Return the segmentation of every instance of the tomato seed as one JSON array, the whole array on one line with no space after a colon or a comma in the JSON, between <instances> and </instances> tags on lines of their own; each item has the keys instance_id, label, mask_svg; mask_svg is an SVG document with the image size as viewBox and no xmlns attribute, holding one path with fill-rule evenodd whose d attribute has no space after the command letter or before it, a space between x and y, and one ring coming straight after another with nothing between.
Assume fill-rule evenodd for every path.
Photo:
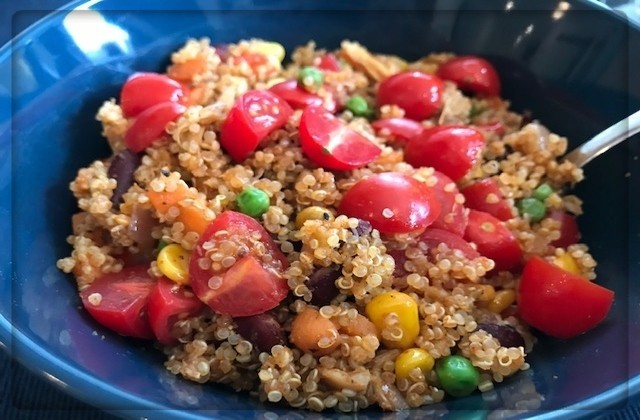
<instances>
[{"instance_id":1,"label":"tomato seed","mask_svg":"<svg viewBox=\"0 0 640 420\"><path fill-rule=\"evenodd\" d=\"M485 222L480 225L481 229L485 231L486 232L493 232L495 231L495 227L492 223L488 222Z\"/></svg>"}]
</instances>

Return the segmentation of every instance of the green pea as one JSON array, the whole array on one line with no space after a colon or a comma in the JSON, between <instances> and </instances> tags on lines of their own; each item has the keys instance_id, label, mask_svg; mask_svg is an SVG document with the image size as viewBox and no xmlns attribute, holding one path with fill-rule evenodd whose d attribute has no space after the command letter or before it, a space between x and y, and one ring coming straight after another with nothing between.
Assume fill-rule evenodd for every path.
<instances>
[{"instance_id":1,"label":"green pea","mask_svg":"<svg viewBox=\"0 0 640 420\"><path fill-rule=\"evenodd\" d=\"M536 198L530 197L521 199L517 204L517 208L522 216L529 215L531 222L537 222L543 219L546 213L546 205L540 200Z\"/></svg>"},{"instance_id":2,"label":"green pea","mask_svg":"<svg viewBox=\"0 0 640 420\"><path fill-rule=\"evenodd\" d=\"M236 204L240 212L255 218L259 217L268 210L270 203L269 196L263 191L254 187L248 187L237 196L236 200Z\"/></svg>"},{"instance_id":3,"label":"green pea","mask_svg":"<svg viewBox=\"0 0 640 420\"><path fill-rule=\"evenodd\" d=\"M436 373L441 386L449 394L456 397L462 397L471 394L477 387L479 383L480 377L479 373L473 365L470 360L462 356L454 355L450 355L438 360L436 364Z\"/></svg>"},{"instance_id":4,"label":"green pea","mask_svg":"<svg viewBox=\"0 0 640 420\"><path fill-rule=\"evenodd\" d=\"M368 118L373 116L373 111L369 107L368 103L363 97L358 95L354 95L346 102L345 107L350 111L351 111L354 116L364 117Z\"/></svg>"},{"instance_id":5,"label":"green pea","mask_svg":"<svg viewBox=\"0 0 640 420\"><path fill-rule=\"evenodd\" d=\"M541 201L543 201L547 198L553 193L553 189L548 184L544 183L540 185L532 192L532 197L537 199Z\"/></svg>"},{"instance_id":6,"label":"green pea","mask_svg":"<svg viewBox=\"0 0 640 420\"><path fill-rule=\"evenodd\" d=\"M161 250L168 245L169 245L169 243L161 239L158 243L156 250L159 251Z\"/></svg>"},{"instance_id":7,"label":"green pea","mask_svg":"<svg viewBox=\"0 0 640 420\"><path fill-rule=\"evenodd\" d=\"M314 67L305 67L299 70L298 78L299 84L304 88L309 91L317 91L323 84L323 73L318 69Z\"/></svg>"}]
</instances>

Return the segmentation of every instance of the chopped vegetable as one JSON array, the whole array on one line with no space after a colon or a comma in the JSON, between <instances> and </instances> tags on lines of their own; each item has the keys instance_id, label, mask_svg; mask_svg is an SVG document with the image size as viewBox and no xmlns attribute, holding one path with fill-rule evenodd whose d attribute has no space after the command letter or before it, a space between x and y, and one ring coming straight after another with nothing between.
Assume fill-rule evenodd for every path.
<instances>
[{"instance_id":1,"label":"chopped vegetable","mask_svg":"<svg viewBox=\"0 0 640 420\"><path fill-rule=\"evenodd\" d=\"M310 307L306 307L295 317L291 325L290 340L295 346L304 352L308 352L318 356L330 354L334 350L341 344L341 339L335 324L328 319L323 317L318 311Z\"/></svg>"},{"instance_id":2,"label":"chopped vegetable","mask_svg":"<svg viewBox=\"0 0 640 420\"><path fill-rule=\"evenodd\" d=\"M410 296L404 293L394 291L381 294L375 297L366 305L365 312L367 316L381 333L383 343L388 347L406 349L412 347L415 339L418 335L420 330L417 305L414 299ZM393 335L385 334L384 330L393 330Z\"/></svg>"},{"instance_id":3,"label":"chopped vegetable","mask_svg":"<svg viewBox=\"0 0 640 420\"><path fill-rule=\"evenodd\" d=\"M486 60L482 58L474 56L458 56L446 62L439 67L437 74L440 78L455 82L461 90L487 96L495 96L500 94L500 80L497 72L493 66Z\"/></svg>"},{"instance_id":4,"label":"chopped vegetable","mask_svg":"<svg viewBox=\"0 0 640 420\"><path fill-rule=\"evenodd\" d=\"M338 106L331 93L326 93L324 98L316 94L310 92L301 87L296 80L288 80L273 85L268 90L286 101L293 109L303 109L309 106L322 106L328 111L332 113L336 112Z\"/></svg>"},{"instance_id":5,"label":"chopped vegetable","mask_svg":"<svg viewBox=\"0 0 640 420\"><path fill-rule=\"evenodd\" d=\"M315 92L322 86L324 81L324 77L322 71L314 67L309 66L304 68L300 69L298 76L298 82L300 86L307 90L311 92Z\"/></svg>"},{"instance_id":6,"label":"chopped vegetable","mask_svg":"<svg viewBox=\"0 0 640 420\"><path fill-rule=\"evenodd\" d=\"M444 90L444 84L441 78L416 71L406 71L391 76L381 82L378 89L377 96L377 102L378 106L389 105L396 105L403 109L407 118L419 121L429 118L441 109L442 105L442 93Z\"/></svg>"},{"instance_id":7,"label":"chopped vegetable","mask_svg":"<svg viewBox=\"0 0 640 420\"><path fill-rule=\"evenodd\" d=\"M581 235L576 221L576 217L566 212L559 210L554 210L549 212L549 218L553 219L560 223L560 237L550 244L557 247L565 248L580 241Z\"/></svg>"},{"instance_id":8,"label":"chopped vegetable","mask_svg":"<svg viewBox=\"0 0 640 420\"><path fill-rule=\"evenodd\" d=\"M322 70L331 71L340 71L342 68L342 64L338 58L333 54L329 53L320 57L317 67Z\"/></svg>"},{"instance_id":9,"label":"chopped vegetable","mask_svg":"<svg viewBox=\"0 0 640 420\"><path fill-rule=\"evenodd\" d=\"M379 136L386 137L398 141L407 141L422 132L424 128L419 122L405 118L387 118L374 121L371 125Z\"/></svg>"},{"instance_id":10,"label":"chopped vegetable","mask_svg":"<svg viewBox=\"0 0 640 420\"><path fill-rule=\"evenodd\" d=\"M500 220L487 213L474 210L470 210L469 215L469 221L464 238L469 241L475 243L480 254L495 261L495 271L508 271L517 268L521 263L523 254L518 241L515 237Z\"/></svg>"},{"instance_id":11,"label":"chopped vegetable","mask_svg":"<svg viewBox=\"0 0 640 420\"><path fill-rule=\"evenodd\" d=\"M171 207L177 207L180 212L176 219L184 225L185 231L195 232L201 235L204 231L210 222L207 218L203 209L194 206L188 201L194 198L194 194L182 180L177 185L176 189L172 191L167 191L157 192L150 188L147 191L147 195L151 204L160 215L165 216Z\"/></svg>"},{"instance_id":12,"label":"chopped vegetable","mask_svg":"<svg viewBox=\"0 0 640 420\"><path fill-rule=\"evenodd\" d=\"M414 369L420 369L425 374L431 371L434 366L435 362L434 358L426 350L419 348L412 348L404 351L395 359L395 369L396 377L401 378L408 378Z\"/></svg>"},{"instance_id":13,"label":"chopped vegetable","mask_svg":"<svg viewBox=\"0 0 640 420\"><path fill-rule=\"evenodd\" d=\"M533 327L551 336L558 338L569 338L577 336L593 328L605 319L611 307L615 293L582 277L569 272L534 255L524 267L518 289L518 311L523 320Z\"/></svg>"},{"instance_id":14,"label":"chopped vegetable","mask_svg":"<svg viewBox=\"0 0 640 420\"><path fill-rule=\"evenodd\" d=\"M158 254L157 261L157 266L161 273L174 282L180 285L185 285L189 284L189 277L188 266L190 258L190 253L179 245L177 244L171 244L162 248Z\"/></svg>"},{"instance_id":15,"label":"chopped vegetable","mask_svg":"<svg viewBox=\"0 0 640 420\"><path fill-rule=\"evenodd\" d=\"M446 230L462 237L468 223L468 212L463 203L462 197L455 182L450 178L441 172L435 171L433 175L437 180L436 184L431 188L441 206L441 210L438 216L430 227Z\"/></svg>"},{"instance_id":16,"label":"chopped vegetable","mask_svg":"<svg viewBox=\"0 0 640 420\"><path fill-rule=\"evenodd\" d=\"M462 189L461 192L465 198L465 204L468 208L485 212L490 214L502 221L508 220L514 217L511 204L510 206L496 181L492 178L487 178L469 185Z\"/></svg>"},{"instance_id":17,"label":"chopped vegetable","mask_svg":"<svg viewBox=\"0 0 640 420\"><path fill-rule=\"evenodd\" d=\"M532 192L532 197L541 201L547 200L546 199L550 196L551 196L553 192L553 190L549 184L545 183L544 183L540 185Z\"/></svg>"},{"instance_id":18,"label":"chopped vegetable","mask_svg":"<svg viewBox=\"0 0 640 420\"><path fill-rule=\"evenodd\" d=\"M185 112L186 108L182 105L174 102L162 102L146 109L137 115L133 122L128 128L124 138L124 142L129 150L137 153L144 151L147 147L151 146L153 142L161 138L165 132L166 127L168 123L174 121Z\"/></svg>"},{"instance_id":19,"label":"chopped vegetable","mask_svg":"<svg viewBox=\"0 0 640 420\"><path fill-rule=\"evenodd\" d=\"M155 73L135 73L128 78L121 91L120 96L120 102L123 113L126 117L133 117L158 104L166 102L171 102L184 105L188 96L188 89L180 83L164 75Z\"/></svg>"},{"instance_id":20,"label":"chopped vegetable","mask_svg":"<svg viewBox=\"0 0 640 420\"><path fill-rule=\"evenodd\" d=\"M297 229L301 229L306 221L311 220L320 220L329 221L334 220L334 216L332 212L328 209L323 207L317 206L311 206L305 208L297 214L295 221Z\"/></svg>"},{"instance_id":21,"label":"chopped vegetable","mask_svg":"<svg viewBox=\"0 0 640 420\"><path fill-rule=\"evenodd\" d=\"M367 102L363 97L358 95L354 95L346 101L345 108L352 112L354 116L369 118L373 116L374 112L370 108Z\"/></svg>"},{"instance_id":22,"label":"chopped vegetable","mask_svg":"<svg viewBox=\"0 0 640 420\"><path fill-rule=\"evenodd\" d=\"M436 372L441 386L447 393L455 397L462 397L470 394L475 391L479 383L480 375L469 359L458 355L450 355L439 359L436 363Z\"/></svg>"},{"instance_id":23,"label":"chopped vegetable","mask_svg":"<svg viewBox=\"0 0 640 420\"><path fill-rule=\"evenodd\" d=\"M502 290L496 291L494 296L492 300L488 303L487 307L490 311L494 313L499 314L515 303L516 295L514 290L509 289Z\"/></svg>"},{"instance_id":24,"label":"chopped vegetable","mask_svg":"<svg viewBox=\"0 0 640 420\"><path fill-rule=\"evenodd\" d=\"M236 204L240 212L252 217L257 218L261 216L267 211L270 205L270 199L267 193L260 189L253 187L247 187L236 197Z\"/></svg>"},{"instance_id":25,"label":"chopped vegetable","mask_svg":"<svg viewBox=\"0 0 640 420\"><path fill-rule=\"evenodd\" d=\"M565 252L565 253L558 257L554 257L553 263L559 267L573 274L580 275L581 271L576 261L570 254Z\"/></svg>"},{"instance_id":26,"label":"chopped vegetable","mask_svg":"<svg viewBox=\"0 0 640 420\"><path fill-rule=\"evenodd\" d=\"M544 218L546 213L546 206L543 202L538 199L531 197L527 197L518 201L517 206L520 213L523 217L528 216L529 220L534 223L538 222Z\"/></svg>"}]
</instances>

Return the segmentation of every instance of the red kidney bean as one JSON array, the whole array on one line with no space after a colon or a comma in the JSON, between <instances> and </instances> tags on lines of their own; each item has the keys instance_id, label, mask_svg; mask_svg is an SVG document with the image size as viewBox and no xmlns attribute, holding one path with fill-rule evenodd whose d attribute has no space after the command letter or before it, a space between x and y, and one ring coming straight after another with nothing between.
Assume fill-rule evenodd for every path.
<instances>
[{"instance_id":1,"label":"red kidney bean","mask_svg":"<svg viewBox=\"0 0 640 420\"><path fill-rule=\"evenodd\" d=\"M280 325L275 316L270 313L264 313L252 316L233 318L237 326L236 331L245 339L253 344L260 352L270 352L273 346L280 344L284 345L286 342L284 333Z\"/></svg>"},{"instance_id":2,"label":"red kidney bean","mask_svg":"<svg viewBox=\"0 0 640 420\"><path fill-rule=\"evenodd\" d=\"M122 195L128 191L134 181L134 172L140 164L141 160L141 155L128 149L125 149L114 156L108 170L108 177L116 180L117 184L115 189L114 189L111 201L116 206L122 202Z\"/></svg>"},{"instance_id":3,"label":"red kidney bean","mask_svg":"<svg viewBox=\"0 0 640 420\"><path fill-rule=\"evenodd\" d=\"M515 347L524 346L525 344L524 340L520 333L513 327L509 325L501 325L489 323L480 323L477 327L478 330L483 330L492 335L495 339L499 341L501 346L508 347Z\"/></svg>"},{"instance_id":4,"label":"red kidney bean","mask_svg":"<svg viewBox=\"0 0 640 420\"><path fill-rule=\"evenodd\" d=\"M333 266L320 268L313 273L312 273L307 282L307 286L312 294L311 303L318 306L323 306L329 304L333 298L337 296L339 292L335 282L341 275L341 270L340 266L332 265Z\"/></svg>"}]
</instances>

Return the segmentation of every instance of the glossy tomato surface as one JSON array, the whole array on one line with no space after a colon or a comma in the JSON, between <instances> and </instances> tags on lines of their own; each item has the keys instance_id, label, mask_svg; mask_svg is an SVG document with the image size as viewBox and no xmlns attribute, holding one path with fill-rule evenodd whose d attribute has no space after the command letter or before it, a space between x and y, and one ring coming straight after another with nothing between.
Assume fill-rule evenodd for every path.
<instances>
[{"instance_id":1,"label":"glossy tomato surface","mask_svg":"<svg viewBox=\"0 0 640 420\"><path fill-rule=\"evenodd\" d=\"M525 264L518 288L518 311L524 321L546 334L559 338L570 338L581 334L593 328L603 321L607 315L613 302L614 292L582 277L571 273L535 255Z\"/></svg>"},{"instance_id":2,"label":"glossy tomato surface","mask_svg":"<svg viewBox=\"0 0 640 420\"><path fill-rule=\"evenodd\" d=\"M444 125L426 129L407 143L405 150L405 160L415 167L430 166L443 173L455 181L457 181L469 172L472 167L477 163L485 143L484 136L478 131L470 127L454 125Z\"/></svg>"},{"instance_id":3,"label":"glossy tomato surface","mask_svg":"<svg viewBox=\"0 0 640 420\"><path fill-rule=\"evenodd\" d=\"M334 116L325 108L317 106L308 106L302 113L299 127L300 141L304 154L314 163L326 169L339 170L349 170L359 168L374 161L381 154L381 149L361 134L347 126L345 122Z\"/></svg>"},{"instance_id":4,"label":"glossy tomato surface","mask_svg":"<svg viewBox=\"0 0 640 420\"><path fill-rule=\"evenodd\" d=\"M407 175L401 173L387 172L372 175L357 182L346 192L339 206L339 213L369 221L373 227L383 233L404 233L420 231L433 223L440 213L440 204L431 188Z\"/></svg>"},{"instance_id":5,"label":"glossy tomato surface","mask_svg":"<svg viewBox=\"0 0 640 420\"><path fill-rule=\"evenodd\" d=\"M127 267L118 273L106 274L96 280L80 293L83 305L92 317L103 326L122 335L146 339L153 339L154 335L148 320L148 306L149 296L157 281L148 274L149 264Z\"/></svg>"},{"instance_id":6,"label":"glossy tomato surface","mask_svg":"<svg viewBox=\"0 0 640 420\"><path fill-rule=\"evenodd\" d=\"M499 95L501 87L498 74L493 65L483 58L475 56L458 56L446 62L439 67L437 74L440 78L455 82L461 90L482 95L491 96Z\"/></svg>"},{"instance_id":7,"label":"glossy tomato surface","mask_svg":"<svg viewBox=\"0 0 640 420\"><path fill-rule=\"evenodd\" d=\"M465 206L471 209L483 211L492 215L500 220L505 221L514 217L514 211L505 198L496 181L490 177L473 183L463 188L461 191L465 198Z\"/></svg>"},{"instance_id":8,"label":"glossy tomato surface","mask_svg":"<svg viewBox=\"0 0 640 420\"><path fill-rule=\"evenodd\" d=\"M288 265L286 258L263 227L253 218L234 211L224 211L207 228L193 251L189 266L191 285L197 297L211 307L215 312L232 316L247 316L259 314L275 307L287 296L289 289L281 273ZM232 241L236 246L236 252L231 255L234 259L233 264L227 266L211 261L210 250L215 249L224 241ZM270 257L269 259L254 255L258 242Z\"/></svg>"},{"instance_id":9,"label":"glossy tomato surface","mask_svg":"<svg viewBox=\"0 0 640 420\"><path fill-rule=\"evenodd\" d=\"M377 94L377 102L378 106L387 105L396 105L403 109L407 118L419 121L429 118L438 112L442 106L442 95L444 88L444 84L441 79L435 76L416 71L407 71L391 76L380 83Z\"/></svg>"},{"instance_id":10,"label":"glossy tomato surface","mask_svg":"<svg viewBox=\"0 0 640 420\"><path fill-rule=\"evenodd\" d=\"M240 162L250 155L269 134L283 126L288 120L292 113L291 107L281 98L269 91L255 90L246 93L237 100L222 125L220 136L220 141L223 148L236 162Z\"/></svg>"},{"instance_id":11,"label":"glossy tomato surface","mask_svg":"<svg viewBox=\"0 0 640 420\"><path fill-rule=\"evenodd\" d=\"M120 104L123 112L126 117L132 117L153 106L163 102L172 102L181 104L185 104L188 94L188 88L182 84L162 74L154 73L136 73L128 78L121 91L120 96Z\"/></svg>"},{"instance_id":12,"label":"glossy tomato surface","mask_svg":"<svg viewBox=\"0 0 640 420\"><path fill-rule=\"evenodd\" d=\"M551 243L553 246L565 248L580 241L581 235L576 219L576 216L561 210L554 210L549 213L549 217L560 223L560 238Z\"/></svg>"},{"instance_id":13,"label":"glossy tomato surface","mask_svg":"<svg viewBox=\"0 0 640 420\"><path fill-rule=\"evenodd\" d=\"M463 197L460 193L456 184L452 179L439 171L435 171L433 176L437 179L437 183L433 186L433 190L441 206L441 210L437 219L433 222L432 227L447 230L459 236L463 236L468 222L468 211L463 203Z\"/></svg>"},{"instance_id":14,"label":"glossy tomato surface","mask_svg":"<svg viewBox=\"0 0 640 420\"><path fill-rule=\"evenodd\" d=\"M407 141L422 132L424 127L419 122L406 118L400 118L396 117L394 118L390 118L375 120L371 125L378 135L400 141Z\"/></svg>"},{"instance_id":15,"label":"glossy tomato surface","mask_svg":"<svg viewBox=\"0 0 640 420\"><path fill-rule=\"evenodd\" d=\"M165 130L168 123L174 121L185 112L186 108L182 105L174 102L162 102L146 109L136 116L133 122L129 127L125 135L124 141L128 149L134 152L142 152L154 142L159 139L165 134Z\"/></svg>"},{"instance_id":16,"label":"glossy tomato surface","mask_svg":"<svg viewBox=\"0 0 640 420\"><path fill-rule=\"evenodd\" d=\"M459 250L469 259L479 258L480 253L475 249L464 239L460 236L450 231L434 227L429 227L420 235L419 240L427 244L430 249L436 248L441 244L445 244L450 250Z\"/></svg>"},{"instance_id":17,"label":"glossy tomato surface","mask_svg":"<svg viewBox=\"0 0 640 420\"><path fill-rule=\"evenodd\" d=\"M337 110L337 105L332 96L328 96L327 101L320 96L310 92L300 86L296 80L289 80L274 85L268 90L283 99L294 109L303 109L308 106L321 106L333 113Z\"/></svg>"},{"instance_id":18,"label":"glossy tomato surface","mask_svg":"<svg viewBox=\"0 0 640 420\"><path fill-rule=\"evenodd\" d=\"M475 210L470 210L468 223L464 237L467 241L475 243L480 254L495 261L495 271L506 271L513 270L519 267L523 256L521 248L518 241L505 225L502 221L487 213Z\"/></svg>"}]
</instances>

